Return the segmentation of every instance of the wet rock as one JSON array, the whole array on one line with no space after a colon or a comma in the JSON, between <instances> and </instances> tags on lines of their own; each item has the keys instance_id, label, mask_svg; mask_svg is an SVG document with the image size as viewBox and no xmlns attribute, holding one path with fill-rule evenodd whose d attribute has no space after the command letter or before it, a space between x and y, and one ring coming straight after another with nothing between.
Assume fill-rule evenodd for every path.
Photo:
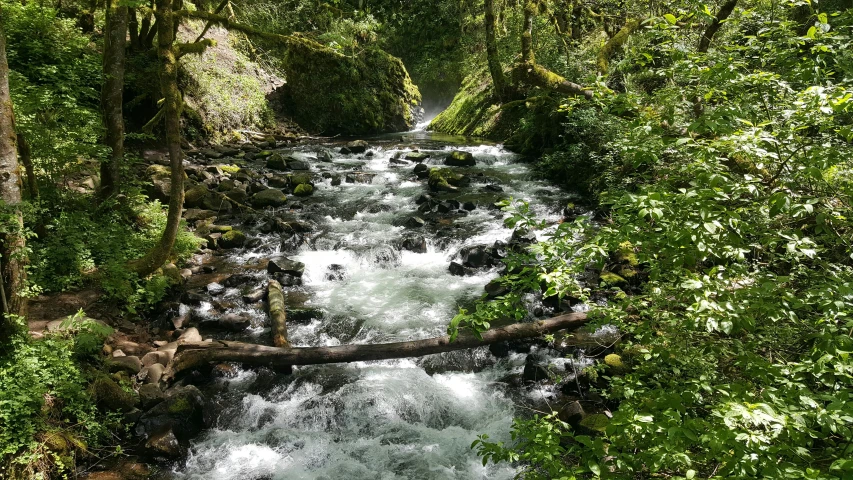
<instances>
[{"instance_id":1,"label":"wet rock","mask_svg":"<svg viewBox=\"0 0 853 480\"><path fill-rule=\"evenodd\" d=\"M333 160L331 155L328 151L324 150L320 150L322 151L317 152L317 159L322 162L332 162Z\"/></svg>"},{"instance_id":2,"label":"wet rock","mask_svg":"<svg viewBox=\"0 0 853 480\"><path fill-rule=\"evenodd\" d=\"M266 294L265 289L259 288L242 296L243 301L248 304L252 304L261 302L264 298Z\"/></svg>"},{"instance_id":3,"label":"wet rock","mask_svg":"<svg viewBox=\"0 0 853 480\"><path fill-rule=\"evenodd\" d=\"M511 238L508 244L512 247L532 245L538 241L535 233L531 231L526 229L519 228L514 230Z\"/></svg>"},{"instance_id":4,"label":"wet rock","mask_svg":"<svg viewBox=\"0 0 853 480\"><path fill-rule=\"evenodd\" d=\"M246 242L247 238L245 234L238 230L230 230L232 231L225 232L219 240L217 245L222 248L238 248L243 247Z\"/></svg>"},{"instance_id":5,"label":"wet rock","mask_svg":"<svg viewBox=\"0 0 853 480\"><path fill-rule=\"evenodd\" d=\"M421 152L411 152L406 155L404 159L418 163L422 163L430 157L430 154Z\"/></svg>"},{"instance_id":6,"label":"wet rock","mask_svg":"<svg viewBox=\"0 0 853 480\"><path fill-rule=\"evenodd\" d=\"M417 210L419 213L426 214L432 212L435 204L432 202L427 202L429 203L424 203L419 206Z\"/></svg>"},{"instance_id":7,"label":"wet rock","mask_svg":"<svg viewBox=\"0 0 853 480\"><path fill-rule=\"evenodd\" d=\"M452 151L445 159L444 164L449 166L470 167L476 165L476 161L473 156L470 152L458 151Z\"/></svg>"},{"instance_id":8,"label":"wet rock","mask_svg":"<svg viewBox=\"0 0 853 480\"><path fill-rule=\"evenodd\" d=\"M210 148L201 151L201 154L205 157L209 159L219 159L223 157L222 153L214 149Z\"/></svg>"},{"instance_id":9,"label":"wet rock","mask_svg":"<svg viewBox=\"0 0 853 480\"><path fill-rule=\"evenodd\" d=\"M285 204L287 200L286 196L281 190L273 189L268 189L255 194L251 199L252 205L258 208L273 207L279 207Z\"/></svg>"},{"instance_id":10,"label":"wet rock","mask_svg":"<svg viewBox=\"0 0 853 480\"><path fill-rule=\"evenodd\" d=\"M218 283L214 282L206 286L206 290L209 295L214 296L218 296L224 294L226 290L224 286Z\"/></svg>"},{"instance_id":11,"label":"wet rock","mask_svg":"<svg viewBox=\"0 0 853 480\"><path fill-rule=\"evenodd\" d=\"M289 157L287 163L288 168L297 171L306 171L310 169L310 168L307 162Z\"/></svg>"},{"instance_id":12,"label":"wet rock","mask_svg":"<svg viewBox=\"0 0 853 480\"><path fill-rule=\"evenodd\" d=\"M165 352L157 351L152 351L143 356L141 360L143 366L147 367L157 363L159 363L165 366L169 360L167 355Z\"/></svg>"},{"instance_id":13,"label":"wet rock","mask_svg":"<svg viewBox=\"0 0 853 480\"><path fill-rule=\"evenodd\" d=\"M381 268L392 268L400 265L402 259L399 251L390 245L379 245L369 251L367 255L368 260Z\"/></svg>"},{"instance_id":14,"label":"wet rock","mask_svg":"<svg viewBox=\"0 0 853 480\"><path fill-rule=\"evenodd\" d=\"M348 183L367 184L371 184L376 174L372 173L358 172L353 172L345 175L345 182Z\"/></svg>"},{"instance_id":15,"label":"wet rock","mask_svg":"<svg viewBox=\"0 0 853 480\"><path fill-rule=\"evenodd\" d=\"M180 335L177 341L180 343L184 343L201 342L202 338L199 332L195 327L189 328Z\"/></svg>"},{"instance_id":16,"label":"wet rock","mask_svg":"<svg viewBox=\"0 0 853 480\"><path fill-rule=\"evenodd\" d=\"M411 217L406 221L405 226L408 228L422 228L425 224L426 223L422 218L418 217Z\"/></svg>"},{"instance_id":17,"label":"wet rock","mask_svg":"<svg viewBox=\"0 0 853 480\"><path fill-rule=\"evenodd\" d=\"M92 384L90 389L97 406L103 410L110 411L128 412L133 410L138 401L137 397L121 388L114 380L107 376L102 375L97 377Z\"/></svg>"},{"instance_id":18,"label":"wet rock","mask_svg":"<svg viewBox=\"0 0 853 480\"><path fill-rule=\"evenodd\" d=\"M336 175L333 175L330 182L331 186L337 186L341 185L341 180L340 176Z\"/></svg>"},{"instance_id":19,"label":"wet rock","mask_svg":"<svg viewBox=\"0 0 853 480\"><path fill-rule=\"evenodd\" d=\"M217 190L220 192L226 192L234 189L237 188L237 184L234 180L226 179L219 183Z\"/></svg>"},{"instance_id":20,"label":"wet rock","mask_svg":"<svg viewBox=\"0 0 853 480\"><path fill-rule=\"evenodd\" d=\"M458 276L462 276L473 275L475 272L472 268L466 267L459 263L454 261L450 263L449 272L453 275Z\"/></svg>"},{"instance_id":21,"label":"wet rock","mask_svg":"<svg viewBox=\"0 0 853 480\"><path fill-rule=\"evenodd\" d=\"M143 368L140 372L138 376L144 383L149 384L157 385L160 381L165 370L165 366L159 363L155 363L150 366Z\"/></svg>"},{"instance_id":22,"label":"wet rock","mask_svg":"<svg viewBox=\"0 0 853 480\"><path fill-rule=\"evenodd\" d=\"M222 235L221 233L210 233L205 235L204 239L207 240L207 247L210 249L214 249L218 248L219 244L219 240L221 239Z\"/></svg>"},{"instance_id":23,"label":"wet rock","mask_svg":"<svg viewBox=\"0 0 853 480\"><path fill-rule=\"evenodd\" d=\"M233 209L233 205L223 196L219 195L207 195L202 201L202 206L206 209L216 211L222 213L228 213Z\"/></svg>"},{"instance_id":24,"label":"wet rock","mask_svg":"<svg viewBox=\"0 0 853 480\"><path fill-rule=\"evenodd\" d=\"M239 332L248 328L251 324L251 316L247 314L228 313L222 316L217 320L218 327L223 330L235 332Z\"/></svg>"},{"instance_id":25,"label":"wet rock","mask_svg":"<svg viewBox=\"0 0 853 480\"><path fill-rule=\"evenodd\" d=\"M341 281L345 279L347 275L345 267L343 265L335 264L330 264L324 277L326 281Z\"/></svg>"},{"instance_id":26,"label":"wet rock","mask_svg":"<svg viewBox=\"0 0 853 480\"><path fill-rule=\"evenodd\" d=\"M472 268L481 268L490 266L492 263L491 258L485 246L477 245L479 246L474 246L464 247L460 252L461 261L464 266Z\"/></svg>"},{"instance_id":27,"label":"wet rock","mask_svg":"<svg viewBox=\"0 0 853 480\"><path fill-rule=\"evenodd\" d=\"M198 220L204 220L216 217L216 212L210 210L206 210L194 208L191 208L184 211L183 217L189 222L194 222Z\"/></svg>"},{"instance_id":28,"label":"wet rock","mask_svg":"<svg viewBox=\"0 0 853 480\"><path fill-rule=\"evenodd\" d=\"M255 279L253 276L245 274L235 274L222 281L223 285L228 288L234 288L243 286L247 284L251 284Z\"/></svg>"},{"instance_id":29,"label":"wet rock","mask_svg":"<svg viewBox=\"0 0 853 480\"><path fill-rule=\"evenodd\" d=\"M248 200L249 194L243 187L239 187L230 191L225 196L232 201L237 203L244 204Z\"/></svg>"},{"instance_id":30,"label":"wet rock","mask_svg":"<svg viewBox=\"0 0 853 480\"><path fill-rule=\"evenodd\" d=\"M502 282L501 279L494 279L487 284L484 288L489 298L493 298L501 296L508 293L512 290Z\"/></svg>"},{"instance_id":31,"label":"wet rock","mask_svg":"<svg viewBox=\"0 0 853 480\"><path fill-rule=\"evenodd\" d=\"M423 179L428 177L429 175L429 167L425 164L419 164L414 167L414 172L419 179Z\"/></svg>"},{"instance_id":32,"label":"wet rock","mask_svg":"<svg viewBox=\"0 0 853 480\"><path fill-rule=\"evenodd\" d=\"M404 238L401 245L402 249L410 251L417 253L427 253L427 243L425 238L421 236L414 236L410 237Z\"/></svg>"},{"instance_id":33,"label":"wet rock","mask_svg":"<svg viewBox=\"0 0 853 480\"><path fill-rule=\"evenodd\" d=\"M178 459L183 456L184 450L180 442L170 427L151 434L144 444L144 449L147 454L154 457L164 457L168 459Z\"/></svg>"},{"instance_id":34,"label":"wet rock","mask_svg":"<svg viewBox=\"0 0 853 480\"><path fill-rule=\"evenodd\" d=\"M313 195L314 187L309 184L300 184L296 186L293 192L294 195L298 197L305 197Z\"/></svg>"},{"instance_id":35,"label":"wet rock","mask_svg":"<svg viewBox=\"0 0 853 480\"><path fill-rule=\"evenodd\" d=\"M575 400L568 402L560 407L558 411L558 418L564 422L570 425L574 428L578 427L585 414L584 410L580 402Z\"/></svg>"},{"instance_id":36,"label":"wet rock","mask_svg":"<svg viewBox=\"0 0 853 480\"><path fill-rule=\"evenodd\" d=\"M529 356L524 368L522 375L522 379L526 382L536 382L549 379L549 374L547 369L543 366L530 361L530 356Z\"/></svg>"},{"instance_id":37,"label":"wet rock","mask_svg":"<svg viewBox=\"0 0 853 480\"><path fill-rule=\"evenodd\" d=\"M209 194L207 186L200 184L186 188L184 202L185 206L192 208L197 208L203 206L203 201Z\"/></svg>"},{"instance_id":38,"label":"wet rock","mask_svg":"<svg viewBox=\"0 0 853 480\"><path fill-rule=\"evenodd\" d=\"M350 149L346 147L342 147L341 149L340 147L339 153L344 155L348 155L353 153Z\"/></svg>"},{"instance_id":39,"label":"wet rock","mask_svg":"<svg viewBox=\"0 0 853 480\"><path fill-rule=\"evenodd\" d=\"M267 158L266 165L267 168L277 170L287 170L287 163L284 156L279 153L274 153Z\"/></svg>"},{"instance_id":40,"label":"wet rock","mask_svg":"<svg viewBox=\"0 0 853 480\"><path fill-rule=\"evenodd\" d=\"M459 187L470 185L470 179L466 176L445 168L434 168L429 170L429 176L428 185L432 191L448 191L452 192L457 191Z\"/></svg>"},{"instance_id":41,"label":"wet rock","mask_svg":"<svg viewBox=\"0 0 853 480\"><path fill-rule=\"evenodd\" d=\"M409 161L397 158L391 158L388 162L392 165L403 165L403 166L412 164Z\"/></svg>"},{"instance_id":42,"label":"wet rock","mask_svg":"<svg viewBox=\"0 0 853 480\"><path fill-rule=\"evenodd\" d=\"M206 299L205 296L198 292L186 291L181 297L181 301L186 304L191 305L200 305Z\"/></svg>"},{"instance_id":43,"label":"wet rock","mask_svg":"<svg viewBox=\"0 0 853 480\"><path fill-rule=\"evenodd\" d=\"M475 203L470 201L466 202L462 204L462 209L466 210L467 211L472 211L476 209L477 207Z\"/></svg>"},{"instance_id":44,"label":"wet rock","mask_svg":"<svg viewBox=\"0 0 853 480\"><path fill-rule=\"evenodd\" d=\"M270 273L282 273L294 276L295 277L301 277L304 272L305 265L300 262L292 260L285 256L279 256L270 259L266 270Z\"/></svg>"},{"instance_id":45,"label":"wet rock","mask_svg":"<svg viewBox=\"0 0 853 480\"><path fill-rule=\"evenodd\" d=\"M350 153L357 154L364 153L370 145L366 141L362 140L356 140L350 142L346 144L346 148L348 149Z\"/></svg>"},{"instance_id":46,"label":"wet rock","mask_svg":"<svg viewBox=\"0 0 853 480\"><path fill-rule=\"evenodd\" d=\"M493 184L489 184L481 188L480 190L486 192L495 192L493 193L503 192L503 188L501 186Z\"/></svg>"},{"instance_id":47,"label":"wet rock","mask_svg":"<svg viewBox=\"0 0 853 480\"><path fill-rule=\"evenodd\" d=\"M206 400L203 394L194 386L175 387L165 393L163 401L144 414L137 424L136 433L141 436L150 438L156 433L171 429L177 441L185 442L196 436L209 422L206 413Z\"/></svg>"},{"instance_id":48,"label":"wet rock","mask_svg":"<svg viewBox=\"0 0 853 480\"><path fill-rule=\"evenodd\" d=\"M422 194L415 198L415 203L418 205L431 202L435 200L434 199L433 196L426 194Z\"/></svg>"}]
</instances>

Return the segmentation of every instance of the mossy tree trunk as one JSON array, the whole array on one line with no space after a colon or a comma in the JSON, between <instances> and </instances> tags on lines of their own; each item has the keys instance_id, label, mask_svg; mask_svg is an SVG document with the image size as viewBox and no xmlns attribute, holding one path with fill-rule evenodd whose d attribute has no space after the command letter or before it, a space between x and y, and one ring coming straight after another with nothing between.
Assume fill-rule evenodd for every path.
<instances>
[{"instance_id":1,"label":"mossy tree trunk","mask_svg":"<svg viewBox=\"0 0 853 480\"><path fill-rule=\"evenodd\" d=\"M494 0L484 0L485 8L485 35L488 65L493 83L496 96L500 102L504 102L507 97L507 93L508 85L499 59L495 32L496 22L494 10Z\"/></svg>"},{"instance_id":2,"label":"mossy tree trunk","mask_svg":"<svg viewBox=\"0 0 853 480\"><path fill-rule=\"evenodd\" d=\"M611 37L599 51L596 62L599 73L604 74L608 72L610 59L616 52L622 48L629 38L632 33L641 25L642 19L633 18L627 20L625 24L616 34Z\"/></svg>"},{"instance_id":3,"label":"mossy tree trunk","mask_svg":"<svg viewBox=\"0 0 853 480\"><path fill-rule=\"evenodd\" d=\"M3 232L0 236L0 301L2 301L3 314L0 320L0 346L17 330L17 323L10 315L26 315L27 299L21 296L25 281L25 240L22 234L23 222L20 206L22 199L22 186L17 154L17 140L12 103L9 86L9 68L6 58L5 35L0 22L0 198L2 204L4 223ZM0 5L0 19L4 15Z\"/></svg>"},{"instance_id":4,"label":"mossy tree trunk","mask_svg":"<svg viewBox=\"0 0 853 480\"><path fill-rule=\"evenodd\" d=\"M101 105L104 124L106 128L106 143L111 151L109 159L101 164L101 195L104 199L117 192L120 187L120 169L124 154L124 124L122 108L125 66L126 33L128 28L128 7L120 6L118 0L108 0L106 15L106 28L104 43L103 68L104 80L101 93Z\"/></svg>"},{"instance_id":5,"label":"mossy tree trunk","mask_svg":"<svg viewBox=\"0 0 853 480\"><path fill-rule=\"evenodd\" d=\"M143 258L134 263L134 268L140 276L148 276L162 266L170 256L179 229L184 201L183 162L181 146L180 118L182 103L182 99L178 84L178 57L175 46L174 19L171 0L157 0L155 13L158 39L158 56L160 60L160 78L161 90L164 100L162 110L165 123L165 140L170 159L170 176L171 186L167 222L159 243Z\"/></svg>"}]
</instances>

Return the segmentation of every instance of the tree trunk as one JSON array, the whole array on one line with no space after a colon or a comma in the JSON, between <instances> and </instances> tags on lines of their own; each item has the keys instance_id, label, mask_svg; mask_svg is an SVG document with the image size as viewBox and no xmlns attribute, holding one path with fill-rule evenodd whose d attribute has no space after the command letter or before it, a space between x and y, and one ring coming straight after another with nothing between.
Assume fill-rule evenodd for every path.
<instances>
[{"instance_id":1,"label":"tree trunk","mask_svg":"<svg viewBox=\"0 0 853 480\"><path fill-rule=\"evenodd\" d=\"M4 226L4 232L0 237L0 300L3 310L0 320L0 344L4 344L17 329L18 322L9 315L26 315L26 299L20 295L25 284L25 241L21 231L23 227L23 220L20 209L22 198L22 186L17 154L17 138L9 86L9 69L6 58L5 35L0 22L0 197L10 217L9 224ZM0 5L0 19L4 15Z\"/></svg>"},{"instance_id":2,"label":"tree trunk","mask_svg":"<svg viewBox=\"0 0 853 480\"><path fill-rule=\"evenodd\" d=\"M128 8L128 26L130 41L130 49L134 51L139 50L139 25L136 10L135 8Z\"/></svg>"},{"instance_id":3,"label":"tree trunk","mask_svg":"<svg viewBox=\"0 0 853 480\"><path fill-rule=\"evenodd\" d=\"M174 46L174 17L170 0L157 0L156 21L158 37L158 56L161 62L160 71L161 90L164 99L163 112L165 123L165 139L170 158L170 178L171 184L167 223L159 243L142 259L134 263L134 270L141 276L148 276L162 266L170 256L179 229L184 201L184 191L183 178L184 174L181 145L180 120L182 100L177 81L178 71L177 57Z\"/></svg>"},{"instance_id":4,"label":"tree trunk","mask_svg":"<svg viewBox=\"0 0 853 480\"><path fill-rule=\"evenodd\" d=\"M609 60L627 41L630 36L642 23L642 19L628 19L623 27L605 43L599 52L596 61L599 73L606 74L609 68Z\"/></svg>"},{"instance_id":5,"label":"tree trunk","mask_svg":"<svg viewBox=\"0 0 853 480\"><path fill-rule=\"evenodd\" d=\"M589 322L585 313L572 313L546 320L529 323L514 324L504 327L490 329L482 334L482 340L469 333L460 334L453 342L446 336L414 341L380 344L334 346L330 347L282 348L237 342L223 341L188 343L179 346L172 361L163 376L163 381L167 383L172 381L182 372L211 363L234 362L255 366L264 366L274 368L285 368L294 365L306 365L365 361L415 357L483 346L504 341L536 337L565 329L575 329Z\"/></svg>"},{"instance_id":6,"label":"tree trunk","mask_svg":"<svg viewBox=\"0 0 853 480\"><path fill-rule=\"evenodd\" d=\"M104 82L101 93L101 105L104 124L106 128L106 144L111 150L110 158L101 164L101 197L106 198L117 192L120 187L120 169L124 154L124 124L122 112L125 63L126 34L128 27L128 7L118 5L118 0L108 0L103 65Z\"/></svg>"},{"instance_id":7,"label":"tree trunk","mask_svg":"<svg viewBox=\"0 0 853 480\"><path fill-rule=\"evenodd\" d=\"M533 51L533 41L532 37L533 21L538 9L535 1L527 0L524 6L524 12L521 41L522 55L522 62L527 63L535 63L535 57Z\"/></svg>"},{"instance_id":8,"label":"tree trunk","mask_svg":"<svg viewBox=\"0 0 853 480\"><path fill-rule=\"evenodd\" d=\"M495 28L494 0L485 0L485 34L488 65L492 79L495 92L497 97L500 102L505 102L507 94L507 82L499 59L496 41Z\"/></svg>"},{"instance_id":9,"label":"tree trunk","mask_svg":"<svg viewBox=\"0 0 853 480\"><path fill-rule=\"evenodd\" d=\"M30 200L36 200L39 196L39 191L37 179L35 173L31 155L31 149L25 135L19 132L17 135L19 163L25 166L24 167L27 175L27 184L29 191Z\"/></svg>"},{"instance_id":10,"label":"tree trunk","mask_svg":"<svg viewBox=\"0 0 853 480\"><path fill-rule=\"evenodd\" d=\"M735 8L738 0L728 0L721 8L711 24L707 27L700 40L698 51L702 53L707 53L713 38L721 27L723 22L729 17Z\"/></svg>"}]
</instances>

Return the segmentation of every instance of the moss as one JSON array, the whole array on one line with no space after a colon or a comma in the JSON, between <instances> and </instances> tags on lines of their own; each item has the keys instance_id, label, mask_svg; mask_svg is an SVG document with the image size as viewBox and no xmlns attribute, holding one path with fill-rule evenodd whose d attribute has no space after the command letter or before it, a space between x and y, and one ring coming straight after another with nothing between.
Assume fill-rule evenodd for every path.
<instances>
[{"instance_id":1,"label":"moss","mask_svg":"<svg viewBox=\"0 0 853 480\"><path fill-rule=\"evenodd\" d=\"M312 195L314 189L312 185L305 183L307 184L299 184L294 190L294 195L300 197L304 197Z\"/></svg>"},{"instance_id":2,"label":"moss","mask_svg":"<svg viewBox=\"0 0 853 480\"><path fill-rule=\"evenodd\" d=\"M620 370L626 368L621 358L618 354L610 354L605 356L604 360L605 364L612 368Z\"/></svg>"},{"instance_id":3,"label":"moss","mask_svg":"<svg viewBox=\"0 0 853 480\"><path fill-rule=\"evenodd\" d=\"M185 397L181 396L172 402L168 407L168 412L171 414L188 414L192 412L193 406Z\"/></svg>"},{"instance_id":4,"label":"moss","mask_svg":"<svg viewBox=\"0 0 853 480\"><path fill-rule=\"evenodd\" d=\"M306 184L310 184L312 178L310 174L293 174L288 176L288 180L290 184L295 187L301 185Z\"/></svg>"},{"instance_id":5,"label":"moss","mask_svg":"<svg viewBox=\"0 0 853 480\"><path fill-rule=\"evenodd\" d=\"M241 168L237 165L220 165L219 168L224 172L231 174L235 174L239 172Z\"/></svg>"},{"instance_id":6,"label":"moss","mask_svg":"<svg viewBox=\"0 0 853 480\"><path fill-rule=\"evenodd\" d=\"M400 60L376 48L367 48L357 55L349 57L304 37L294 36L289 41L283 64L288 77L288 83L282 91L282 103L286 111L304 128L317 132L353 135L407 130L414 126L413 107L420 104L421 96Z\"/></svg>"},{"instance_id":7,"label":"moss","mask_svg":"<svg viewBox=\"0 0 853 480\"><path fill-rule=\"evenodd\" d=\"M90 388L90 390L97 406L105 410L109 410L125 412L132 410L137 402L136 396L124 390L112 379L104 375L95 379Z\"/></svg>"},{"instance_id":8,"label":"moss","mask_svg":"<svg viewBox=\"0 0 853 480\"><path fill-rule=\"evenodd\" d=\"M609 423L609 419L606 415L602 414L593 414L585 417L580 421L579 425L595 432L604 432Z\"/></svg>"},{"instance_id":9,"label":"moss","mask_svg":"<svg viewBox=\"0 0 853 480\"><path fill-rule=\"evenodd\" d=\"M616 259L620 262L624 263L632 267L637 267L639 264L638 258L634 250L633 245L629 242L623 242L619 244L619 248L616 254Z\"/></svg>"},{"instance_id":10,"label":"moss","mask_svg":"<svg viewBox=\"0 0 853 480\"><path fill-rule=\"evenodd\" d=\"M242 247L245 243L247 239L246 235L239 230L235 230L231 229L233 230L226 231L219 240L218 244L224 248L233 248Z\"/></svg>"},{"instance_id":11,"label":"moss","mask_svg":"<svg viewBox=\"0 0 853 480\"><path fill-rule=\"evenodd\" d=\"M601 281L607 285L612 286L621 286L627 284L626 279L615 273L607 271L603 271L600 276Z\"/></svg>"},{"instance_id":12,"label":"moss","mask_svg":"<svg viewBox=\"0 0 853 480\"><path fill-rule=\"evenodd\" d=\"M435 191L455 191L458 187L467 185L468 181L467 177L452 170L447 168L431 168L429 175L428 184L431 189Z\"/></svg>"}]
</instances>

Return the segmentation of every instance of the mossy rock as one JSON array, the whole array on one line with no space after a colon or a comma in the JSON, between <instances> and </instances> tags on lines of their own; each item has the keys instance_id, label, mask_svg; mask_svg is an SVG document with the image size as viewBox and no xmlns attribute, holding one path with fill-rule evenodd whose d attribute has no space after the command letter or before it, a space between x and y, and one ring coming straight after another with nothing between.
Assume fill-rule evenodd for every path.
<instances>
[{"instance_id":1,"label":"mossy rock","mask_svg":"<svg viewBox=\"0 0 853 480\"><path fill-rule=\"evenodd\" d=\"M283 205L286 203L287 199L285 195L281 190L273 189L269 189L256 193L251 199L252 205L259 208L272 207L278 207Z\"/></svg>"},{"instance_id":2,"label":"mossy rock","mask_svg":"<svg viewBox=\"0 0 853 480\"><path fill-rule=\"evenodd\" d=\"M618 250L615 255L616 260L632 267L637 267L639 264L638 258L634 250L633 245L629 242L622 242L619 246Z\"/></svg>"},{"instance_id":3,"label":"mossy rock","mask_svg":"<svg viewBox=\"0 0 853 480\"><path fill-rule=\"evenodd\" d=\"M460 187L466 186L470 184L470 179L464 175L445 168L434 168L430 170L428 184L431 190L436 191L456 191Z\"/></svg>"},{"instance_id":4,"label":"mossy rock","mask_svg":"<svg viewBox=\"0 0 853 480\"><path fill-rule=\"evenodd\" d=\"M610 420L606 415L602 414L592 414L587 416L586 416L579 422L579 426L580 426L589 430L595 432L603 433L606 429L609 424Z\"/></svg>"},{"instance_id":5,"label":"mossy rock","mask_svg":"<svg viewBox=\"0 0 853 480\"><path fill-rule=\"evenodd\" d=\"M332 134L354 135L403 131L409 130L416 124L421 96L401 61L380 49L369 47L353 56L347 56L302 36L290 36L283 60L283 68L287 77L287 83L277 92L285 112L304 128L310 131Z\"/></svg>"},{"instance_id":6,"label":"mossy rock","mask_svg":"<svg viewBox=\"0 0 853 480\"><path fill-rule=\"evenodd\" d=\"M600 275L601 282L608 286L620 287L627 284L627 280L619 275L615 273L607 271L603 271Z\"/></svg>"},{"instance_id":7,"label":"mossy rock","mask_svg":"<svg viewBox=\"0 0 853 480\"><path fill-rule=\"evenodd\" d=\"M278 170L283 170L287 169L287 163L285 157L279 153L275 153L268 157L266 163L267 168Z\"/></svg>"},{"instance_id":8,"label":"mossy rock","mask_svg":"<svg viewBox=\"0 0 853 480\"><path fill-rule=\"evenodd\" d=\"M138 402L138 398L134 395L123 390L117 383L107 376L102 375L97 377L90 387L91 392L97 406L104 410L113 411L128 412L132 410Z\"/></svg>"},{"instance_id":9,"label":"mossy rock","mask_svg":"<svg viewBox=\"0 0 853 480\"><path fill-rule=\"evenodd\" d=\"M243 246L246 242L247 238L245 234L239 230L231 230L224 233L218 241L218 245L223 248L238 248Z\"/></svg>"},{"instance_id":10,"label":"mossy rock","mask_svg":"<svg viewBox=\"0 0 853 480\"><path fill-rule=\"evenodd\" d=\"M617 354L607 354L604 359L604 363L609 367L617 371L622 371L627 368L623 362L621 357Z\"/></svg>"},{"instance_id":11,"label":"mossy rock","mask_svg":"<svg viewBox=\"0 0 853 480\"><path fill-rule=\"evenodd\" d=\"M314 188L312 185L306 183L297 185L293 192L295 196L300 197L305 197L309 196L313 194Z\"/></svg>"},{"instance_id":12,"label":"mossy rock","mask_svg":"<svg viewBox=\"0 0 853 480\"><path fill-rule=\"evenodd\" d=\"M190 208L197 208L202 206L204 200L209 193L208 188L204 185L198 184L191 187L185 191L185 195L184 204Z\"/></svg>"},{"instance_id":13,"label":"mossy rock","mask_svg":"<svg viewBox=\"0 0 853 480\"><path fill-rule=\"evenodd\" d=\"M234 174L238 173L241 169L238 165L222 165L218 166L220 167L222 171L230 174Z\"/></svg>"},{"instance_id":14,"label":"mossy rock","mask_svg":"<svg viewBox=\"0 0 853 480\"><path fill-rule=\"evenodd\" d=\"M305 184L312 184L312 177L310 174L306 174L295 174L289 175L288 180L290 185L294 187Z\"/></svg>"},{"instance_id":15,"label":"mossy rock","mask_svg":"<svg viewBox=\"0 0 853 480\"><path fill-rule=\"evenodd\" d=\"M453 166L468 167L477 165L473 155L469 152L461 151L453 151L446 157L444 163L449 166Z\"/></svg>"}]
</instances>

